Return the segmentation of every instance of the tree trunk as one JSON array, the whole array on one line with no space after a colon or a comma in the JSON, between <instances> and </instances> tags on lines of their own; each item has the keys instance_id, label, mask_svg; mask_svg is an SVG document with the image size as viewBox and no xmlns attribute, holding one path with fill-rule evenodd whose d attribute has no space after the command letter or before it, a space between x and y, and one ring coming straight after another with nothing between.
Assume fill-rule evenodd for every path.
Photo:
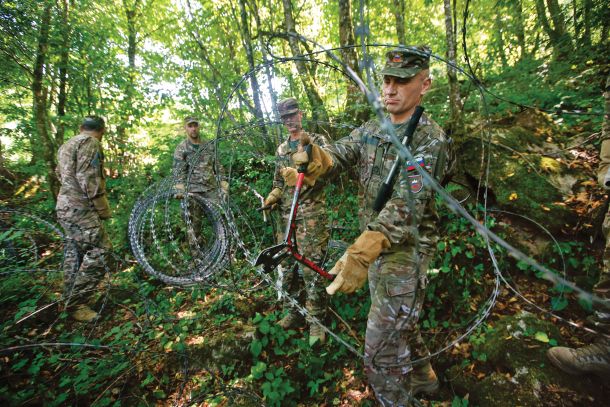
<instances>
[{"instance_id":1,"label":"tree trunk","mask_svg":"<svg viewBox=\"0 0 610 407\"><path fill-rule=\"evenodd\" d=\"M117 126L117 131L116 144L114 149L117 153L115 165L119 176L123 176L124 166L127 161L128 139L128 130L131 126L134 115L134 107L133 109L136 83L136 73L137 39L137 26L138 11L140 7L140 0L136 0L130 5L127 0L123 0L123 7L126 18L127 26L127 32L128 80L125 92L125 101L121 104L120 121Z\"/></svg>"},{"instance_id":2,"label":"tree trunk","mask_svg":"<svg viewBox=\"0 0 610 407\"><path fill-rule=\"evenodd\" d=\"M495 36L495 43L496 49L500 58L503 68L507 68L507 61L505 53L505 47L503 34L502 30L503 28L503 24L501 20L502 14L500 11L495 14L495 22L494 26Z\"/></svg>"},{"instance_id":3,"label":"tree trunk","mask_svg":"<svg viewBox=\"0 0 610 407\"><path fill-rule=\"evenodd\" d=\"M55 141L57 145L63 144L65 136L65 109L67 98L66 89L67 91L67 71L69 60L70 30L68 15L69 9L68 0L62 0L62 13L61 17L62 21L62 46L60 55L59 76L59 91L57 109L57 133L56 131Z\"/></svg>"},{"instance_id":4,"label":"tree trunk","mask_svg":"<svg viewBox=\"0 0 610 407\"><path fill-rule=\"evenodd\" d=\"M461 116L462 106L459 85L455 68L447 64L447 74L449 85L449 100L451 116L448 124L449 134L455 134L460 132L462 127ZM446 58L449 63L455 65L456 63L456 41L454 31L452 13L451 0L444 0L445 25L447 49Z\"/></svg>"},{"instance_id":5,"label":"tree trunk","mask_svg":"<svg viewBox=\"0 0 610 407\"><path fill-rule=\"evenodd\" d=\"M246 10L245 0L239 0L241 29L242 38L246 53L249 69L251 71L255 68L249 20ZM256 120L263 121L263 115L261 107L261 96L260 87L255 73L250 76L250 83L252 90L252 94L255 110Z\"/></svg>"},{"instance_id":6,"label":"tree trunk","mask_svg":"<svg viewBox=\"0 0 610 407\"><path fill-rule=\"evenodd\" d=\"M546 0L547 7L553 23L553 28L547 18L544 0L535 0L536 9L539 22L548 36L553 47L555 56L559 58L568 55L572 50L572 40L565 28L565 24L561 12L561 8L556 0Z\"/></svg>"},{"instance_id":7,"label":"tree trunk","mask_svg":"<svg viewBox=\"0 0 610 407\"><path fill-rule=\"evenodd\" d=\"M527 51L525 39L525 33L523 13L522 6L522 0L513 0L513 14L515 18L515 34L517 38L517 43L520 49L519 52L519 61L522 61L527 54Z\"/></svg>"},{"instance_id":8,"label":"tree trunk","mask_svg":"<svg viewBox=\"0 0 610 407\"><path fill-rule=\"evenodd\" d=\"M326 111L321 97L315 85L314 81L310 75L304 62L296 59L295 64L306 93L306 95L312 109L312 119L314 123L312 131L318 131L320 123L328 123L328 115ZM294 18L293 17L292 4L291 0L282 0L284 11L284 22L287 33L296 33ZM299 40L293 36L289 36L288 41L291 51L294 57L298 57L302 54L299 45Z\"/></svg>"},{"instance_id":9,"label":"tree trunk","mask_svg":"<svg viewBox=\"0 0 610 407\"><path fill-rule=\"evenodd\" d=\"M33 114L36 127L40 142L42 147L42 152L39 147L33 151L33 155L42 155L47 168L47 179L52 196L55 201L59 190L59 181L55 173L57 148L50 134L49 125L49 118L46 103L47 94L44 85L45 66L49 43L49 32L51 16L51 4L49 1L43 9L40 21L40 28L38 38L38 44L33 71L32 91L33 95Z\"/></svg>"},{"instance_id":10,"label":"tree trunk","mask_svg":"<svg viewBox=\"0 0 610 407\"><path fill-rule=\"evenodd\" d=\"M358 64L358 58L355 46L356 45L352 17L352 7L351 0L339 0L338 4L339 8L340 46L344 47L341 52L343 62L354 72L361 77L361 73ZM364 95L360 90L356 84L351 81L347 81L345 110L346 114L357 122L365 122L368 117L368 109Z\"/></svg>"},{"instance_id":11,"label":"tree trunk","mask_svg":"<svg viewBox=\"0 0 610 407\"><path fill-rule=\"evenodd\" d=\"M591 11L593 7L593 3L592 0L583 0L583 21L582 25L584 29L583 28L582 41L582 45L590 49L592 43L591 40Z\"/></svg>"},{"instance_id":12,"label":"tree trunk","mask_svg":"<svg viewBox=\"0 0 610 407\"><path fill-rule=\"evenodd\" d=\"M258 37L260 50L265 63L269 62L271 59L268 54L264 42L264 37L260 33L262 29L257 1L253 0L251 4L253 8L253 13L259 34ZM273 112L277 111L277 97L276 93L273 88L273 76L270 65L266 63L265 68L265 73L267 81L267 90L269 93L271 100L271 108ZM270 28L273 30L273 27Z\"/></svg>"},{"instance_id":13,"label":"tree trunk","mask_svg":"<svg viewBox=\"0 0 610 407\"><path fill-rule=\"evenodd\" d=\"M600 40L598 44L603 47L607 47L608 34L610 30L610 8L607 7L602 9L601 14L602 12L602 28L600 36Z\"/></svg>"},{"instance_id":14,"label":"tree trunk","mask_svg":"<svg viewBox=\"0 0 610 407\"><path fill-rule=\"evenodd\" d=\"M606 139L610 139L610 72L607 76L607 78L603 95L605 100L605 112L602 125L602 140Z\"/></svg>"},{"instance_id":15,"label":"tree trunk","mask_svg":"<svg viewBox=\"0 0 610 407\"><path fill-rule=\"evenodd\" d=\"M395 18L396 30L398 42L399 44L406 45L405 26L405 0L393 0L393 6L392 10Z\"/></svg>"}]
</instances>

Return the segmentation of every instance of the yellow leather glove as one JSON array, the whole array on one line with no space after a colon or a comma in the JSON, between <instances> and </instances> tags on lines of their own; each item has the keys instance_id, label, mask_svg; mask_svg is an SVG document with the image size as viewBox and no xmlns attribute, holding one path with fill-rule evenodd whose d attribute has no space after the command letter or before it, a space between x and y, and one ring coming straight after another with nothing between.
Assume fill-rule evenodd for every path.
<instances>
[{"instance_id":1,"label":"yellow leather glove","mask_svg":"<svg viewBox=\"0 0 610 407\"><path fill-rule=\"evenodd\" d=\"M183 199L184 197L184 190L185 192L184 184L180 183L176 184L175 184L174 188L176 192L174 194L174 198L177 199Z\"/></svg>"},{"instance_id":2,"label":"yellow leather glove","mask_svg":"<svg viewBox=\"0 0 610 407\"><path fill-rule=\"evenodd\" d=\"M308 163L304 182L308 185L313 186L318 178L327 173L334 163L332 157L325 151L317 145L311 143L311 157L308 157L307 153L303 147L309 144L309 136L302 136L301 141L301 145L298 151L292 155L292 162L298 167L303 164Z\"/></svg>"},{"instance_id":3,"label":"yellow leather glove","mask_svg":"<svg viewBox=\"0 0 610 407\"><path fill-rule=\"evenodd\" d=\"M220 187L222 191L225 195L227 195L229 191L229 184L228 182L223 180L223 181L220 182Z\"/></svg>"},{"instance_id":4,"label":"yellow leather glove","mask_svg":"<svg viewBox=\"0 0 610 407\"><path fill-rule=\"evenodd\" d=\"M285 167L280 170L281 177L282 176L283 177L286 185L292 187L296 185L298 175L298 171L294 168L290 167Z\"/></svg>"},{"instance_id":5,"label":"yellow leather glove","mask_svg":"<svg viewBox=\"0 0 610 407\"><path fill-rule=\"evenodd\" d=\"M271 206L270 210L271 209L274 209L276 205L280 200L282 196L282 189L278 188L274 188L269 194L265 200L264 199L263 207Z\"/></svg>"},{"instance_id":6,"label":"yellow leather glove","mask_svg":"<svg viewBox=\"0 0 610 407\"><path fill-rule=\"evenodd\" d=\"M107 195L103 195L92 199L92 202L101 220L103 220L111 218L111 213L108 200L106 196Z\"/></svg>"},{"instance_id":7,"label":"yellow leather glove","mask_svg":"<svg viewBox=\"0 0 610 407\"><path fill-rule=\"evenodd\" d=\"M383 250L390 247L390 243L386 236L380 232L367 230L361 234L355 242L349 247L341 258L336 263L329 273L337 276L334 280L326 289L328 294L332 295L337 291L349 294L362 287L366 281L370 264L378 257Z\"/></svg>"}]
</instances>

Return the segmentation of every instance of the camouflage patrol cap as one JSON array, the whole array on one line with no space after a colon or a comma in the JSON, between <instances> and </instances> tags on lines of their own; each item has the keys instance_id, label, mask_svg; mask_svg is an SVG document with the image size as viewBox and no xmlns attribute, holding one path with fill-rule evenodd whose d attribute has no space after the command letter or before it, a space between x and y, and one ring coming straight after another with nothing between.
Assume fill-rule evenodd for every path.
<instances>
[{"instance_id":1,"label":"camouflage patrol cap","mask_svg":"<svg viewBox=\"0 0 610 407\"><path fill-rule=\"evenodd\" d=\"M425 69L429 68L430 48L424 45L418 46L411 46L404 48L395 49L386 53L386 62L381 74L403 78L410 78L414 76L419 72Z\"/></svg>"},{"instance_id":2,"label":"camouflage patrol cap","mask_svg":"<svg viewBox=\"0 0 610 407\"><path fill-rule=\"evenodd\" d=\"M199 120L197 117L193 116L187 116L184 120L184 124L187 125L192 123L196 123L199 124Z\"/></svg>"},{"instance_id":3,"label":"camouflage patrol cap","mask_svg":"<svg viewBox=\"0 0 610 407\"><path fill-rule=\"evenodd\" d=\"M90 130L97 131L103 130L105 127L105 122L103 118L98 116L90 115L92 116L85 116L81 124L81 127L86 130Z\"/></svg>"},{"instance_id":4,"label":"camouflage patrol cap","mask_svg":"<svg viewBox=\"0 0 610 407\"><path fill-rule=\"evenodd\" d=\"M277 106L280 117L288 116L298 112L299 108L298 101L294 97L290 97L282 100L278 102Z\"/></svg>"}]
</instances>

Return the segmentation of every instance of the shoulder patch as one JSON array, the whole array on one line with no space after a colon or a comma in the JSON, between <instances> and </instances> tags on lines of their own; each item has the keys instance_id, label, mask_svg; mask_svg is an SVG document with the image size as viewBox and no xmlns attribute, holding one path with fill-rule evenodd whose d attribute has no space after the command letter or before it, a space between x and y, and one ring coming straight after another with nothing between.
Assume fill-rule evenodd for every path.
<instances>
[{"instance_id":1,"label":"shoulder patch","mask_svg":"<svg viewBox=\"0 0 610 407\"><path fill-rule=\"evenodd\" d=\"M96 152L93 158L90 163L91 166L94 167L99 167L101 162L101 157L100 152Z\"/></svg>"},{"instance_id":2,"label":"shoulder patch","mask_svg":"<svg viewBox=\"0 0 610 407\"><path fill-rule=\"evenodd\" d=\"M423 179L421 175L420 174L417 174L413 175L409 175L408 178L409 183L410 187L412 193L416 194L420 192L423 188Z\"/></svg>"}]
</instances>

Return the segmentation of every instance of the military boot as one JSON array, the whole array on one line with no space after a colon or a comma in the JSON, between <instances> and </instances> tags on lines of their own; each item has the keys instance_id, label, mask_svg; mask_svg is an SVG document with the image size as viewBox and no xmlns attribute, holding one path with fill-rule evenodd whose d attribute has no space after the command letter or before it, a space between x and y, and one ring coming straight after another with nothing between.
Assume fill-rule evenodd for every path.
<instances>
[{"instance_id":1,"label":"military boot","mask_svg":"<svg viewBox=\"0 0 610 407\"><path fill-rule=\"evenodd\" d=\"M297 312L290 310L288 314L278 321L278 325L281 327L286 330L295 326L299 324L300 318L299 314Z\"/></svg>"},{"instance_id":2,"label":"military boot","mask_svg":"<svg viewBox=\"0 0 610 407\"><path fill-rule=\"evenodd\" d=\"M316 343L319 342L320 344L324 344L326 340L326 333L323 328L319 325L315 323L311 323L309 327L309 345L312 346Z\"/></svg>"},{"instance_id":3,"label":"military boot","mask_svg":"<svg viewBox=\"0 0 610 407\"><path fill-rule=\"evenodd\" d=\"M439 388L439 384L438 379L429 361L424 364L419 366L414 366L414 367L411 373L411 393L413 396L423 392L429 394L435 393Z\"/></svg>"},{"instance_id":4,"label":"military boot","mask_svg":"<svg viewBox=\"0 0 610 407\"><path fill-rule=\"evenodd\" d=\"M81 322L89 322L95 319L99 316L97 312L93 311L89 306L84 304L79 304L81 305L77 305L75 311L71 315L74 320Z\"/></svg>"},{"instance_id":5,"label":"military boot","mask_svg":"<svg viewBox=\"0 0 610 407\"><path fill-rule=\"evenodd\" d=\"M588 322L594 329L599 330L610 333L610 313L603 312L599 311L595 311L593 314L587 317Z\"/></svg>"},{"instance_id":6,"label":"military boot","mask_svg":"<svg viewBox=\"0 0 610 407\"><path fill-rule=\"evenodd\" d=\"M553 365L567 373L575 375L579 375L587 373L595 373L601 375L605 375L610 374L610 341L603 341L605 342L596 343L583 347L575 349L566 347L553 347L547 351L547 356Z\"/></svg>"}]
</instances>

